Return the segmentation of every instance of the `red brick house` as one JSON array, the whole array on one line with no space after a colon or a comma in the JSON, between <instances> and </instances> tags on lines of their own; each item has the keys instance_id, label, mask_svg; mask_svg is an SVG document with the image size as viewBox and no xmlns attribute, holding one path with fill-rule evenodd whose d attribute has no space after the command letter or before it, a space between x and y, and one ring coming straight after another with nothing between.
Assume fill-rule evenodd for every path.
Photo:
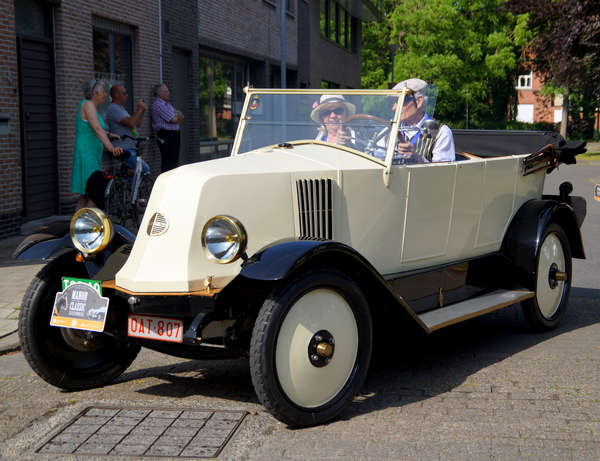
<instances>
[{"instance_id":1,"label":"red brick house","mask_svg":"<svg viewBox=\"0 0 600 461\"><path fill-rule=\"evenodd\" d=\"M517 97L518 98L516 120L521 122L530 123L546 122L551 123L560 123L562 119L562 97L552 98L539 95L542 85L541 79L534 71L523 71L518 75L516 83Z\"/></svg>"}]
</instances>

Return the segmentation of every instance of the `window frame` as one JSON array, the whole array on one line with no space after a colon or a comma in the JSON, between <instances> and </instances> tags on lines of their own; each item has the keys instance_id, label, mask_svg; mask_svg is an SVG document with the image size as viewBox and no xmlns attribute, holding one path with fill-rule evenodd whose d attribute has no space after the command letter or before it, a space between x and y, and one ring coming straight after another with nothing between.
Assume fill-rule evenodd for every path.
<instances>
[{"instance_id":1,"label":"window frame","mask_svg":"<svg viewBox=\"0 0 600 461\"><path fill-rule=\"evenodd\" d=\"M522 72L519 74L517 76L515 88L519 90L531 90L533 87L533 73L530 69L530 71ZM528 81L528 84L522 85L521 84L521 80L524 79Z\"/></svg>"},{"instance_id":2,"label":"window frame","mask_svg":"<svg viewBox=\"0 0 600 461\"><path fill-rule=\"evenodd\" d=\"M124 108L131 114L133 111L133 105L135 98L135 92L133 82L134 63L133 54L134 46L133 42L134 38L134 31L133 27L100 17L94 16L92 25L93 25L94 71L94 77L103 81L107 87L105 89L108 94L111 87L116 84L123 85L126 89L128 93L128 100ZM127 55L124 60L127 72L123 79L118 79L110 76L116 76L121 74L99 71L96 65L96 32L121 37L126 40L125 46ZM100 113L104 112L110 103L107 97L107 101L99 107ZM109 46L109 54L114 54L114 47Z\"/></svg>"}]
</instances>

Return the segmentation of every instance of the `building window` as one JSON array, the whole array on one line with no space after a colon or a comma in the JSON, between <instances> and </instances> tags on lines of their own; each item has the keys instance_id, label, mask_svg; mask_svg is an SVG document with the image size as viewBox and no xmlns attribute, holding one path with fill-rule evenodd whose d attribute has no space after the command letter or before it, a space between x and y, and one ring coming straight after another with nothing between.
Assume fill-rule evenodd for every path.
<instances>
[{"instance_id":1,"label":"building window","mask_svg":"<svg viewBox=\"0 0 600 461\"><path fill-rule=\"evenodd\" d=\"M286 12L290 14L294 14L294 0L286 0Z\"/></svg>"},{"instance_id":2,"label":"building window","mask_svg":"<svg viewBox=\"0 0 600 461\"><path fill-rule=\"evenodd\" d=\"M220 140L231 139L235 137L235 133L244 100L243 88L247 81L245 65L243 62L214 59L210 57L199 57L199 96L200 118L200 137L205 139Z\"/></svg>"},{"instance_id":3,"label":"building window","mask_svg":"<svg viewBox=\"0 0 600 461\"><path fill-rule=\"evenodd\" d=\"M320 0L320 31L322 36L336 43L344 48L353 52L356 52L355 36L356 32L356 18L352 17L348 11L334 0Z\"/></svg>"},{"instance_id":4,"label":"building window","mask_svg":"<svg viewBox=\"0 0 600 461\"><path fill-rule=\"evenodd\" d=\"M132 28L126 25L94 17L93 22L94 77L103 80L107 86L107 93L112 85L124 85L129 94L128 102L125 108L131 113L134 100L132 70L133 66L132 59ZM104 111L110 102L108 97L106 102L100 106L99 111Z\"/></svg>"},{"instance_id":5,"label":"building window","mask_svg":"<svg viewBox=\"0 0 600 461\"><path fill-rule=\"evenodd\" d=\"M517 82L516 89L532 89L532 72L530 71L517 76Z\"/></svg>"},{"instance_id":6,"label":"building window","mask_svg":"<svg viewBox=\"0 0 600 461\"><path fill-rule=\"evenodd\" d=\"M51 17L50 11L52 5L45 3L40 3L29 0L15 0L15 13L17 33L21 35L27 35L51 39L52 38Z\"/></svg>"},{"instance_id":7,"label":"building window","mask_svg":"<svg viewBox=\"0 0 600 461\"><path fill-rule=\"evenodd\" d=\"M339 84L323 80L321 82L321 89L336 89L340 88L340 85Z\"/></svg>"},{"instance_id":8,"label":"building window","mask_svg":"<svg viewBox=\"0 0 600 461\"><path fill-rule=\"evenodd\" d=\"M534 123L534 104L517 104L517 110L516 121L520 122L529 123Z\"/></svg>"}]
</instances>

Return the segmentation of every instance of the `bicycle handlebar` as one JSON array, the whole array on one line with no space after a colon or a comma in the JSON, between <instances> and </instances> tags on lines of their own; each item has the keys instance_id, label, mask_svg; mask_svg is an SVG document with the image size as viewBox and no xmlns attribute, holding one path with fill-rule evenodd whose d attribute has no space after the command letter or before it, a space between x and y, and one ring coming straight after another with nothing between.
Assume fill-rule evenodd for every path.
<instances>
[{"instance_id":1,"label":"bicycle handlebar","mask_svg":"<svg viewBox=\"0 0 600 461\"><path fill-rule=\"evenodd\" d=\"M146 137L135 137L128 135L125 134L120 136L122 140L123 139L127 138L133 140L136 144L136 148L139 148L140 144L144 142L154 139L161 143L161 144L164 143L164 139L161 138L155 135L151 135Z\"/></svg>"}]
</instances>

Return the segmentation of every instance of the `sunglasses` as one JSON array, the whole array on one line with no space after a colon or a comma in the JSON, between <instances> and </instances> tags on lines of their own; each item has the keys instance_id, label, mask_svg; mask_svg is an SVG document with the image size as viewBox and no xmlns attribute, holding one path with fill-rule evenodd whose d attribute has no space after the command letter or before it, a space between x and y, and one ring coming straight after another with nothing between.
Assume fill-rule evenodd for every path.
<instances>
[{"instance_id":1,"label":"sunglasses","mask_svg":"<svg viewBox=\"0 0 600 461\"><path fill-rule=\"evenodd\" d=\"M321 115L322 117L326 117L330 116L332 112L336 115L340 115L347 111L346 110L346 109L342 107L340 107L330 110L325 110L321 111Z\"/></svg>"},{"instance_id":2,"label":"sunglasses","mask_svg":"<svg viewBox=\"0 0 600 461\"><path fill-rule=\"evenodd\" d=\"M414 95L409 95L405 97L404 102L404 106L412 102L416 104L416 100ZM392 107L398 103L398 98L396 97L388 97L388 102L391 107Z\"/></svg>"}]
</instances>

